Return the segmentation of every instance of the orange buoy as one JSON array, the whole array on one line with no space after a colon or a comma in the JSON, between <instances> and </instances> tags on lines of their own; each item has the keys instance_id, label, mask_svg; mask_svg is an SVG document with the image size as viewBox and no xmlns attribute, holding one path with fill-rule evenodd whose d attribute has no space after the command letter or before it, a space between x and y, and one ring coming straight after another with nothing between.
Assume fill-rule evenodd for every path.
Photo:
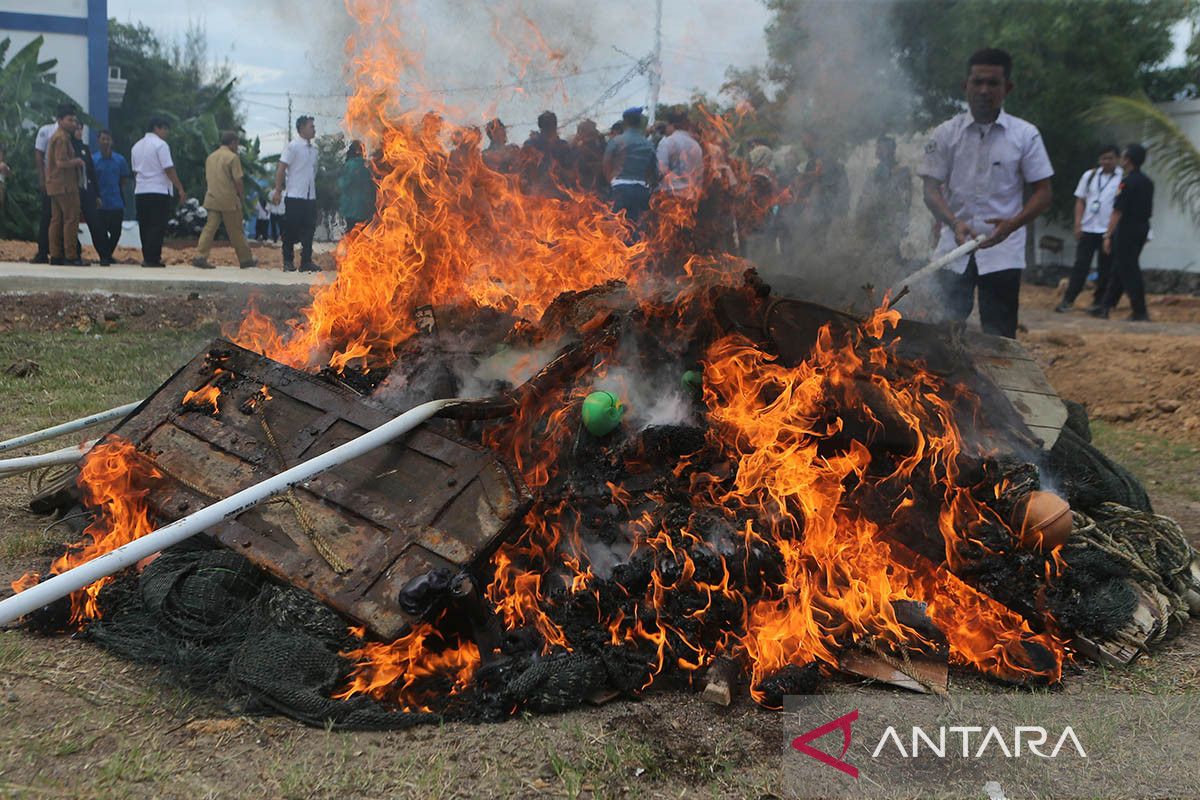
<instances>
[{"instance_id":1,"label":"orange buoy","mask_svg":"<svg viewBox=\"0 0 1200 800\"><path fill-rule=\"evenodd\" d=\"M1073 519L1069 504L1062 498L1050 492L1042 491L1033 491L1023 500L1018 502L1014 508L1011 523L1020 545L1027 549L1052 549L1065 543L1069 537L1072 529Z\"/></svg>"}]
</instances>

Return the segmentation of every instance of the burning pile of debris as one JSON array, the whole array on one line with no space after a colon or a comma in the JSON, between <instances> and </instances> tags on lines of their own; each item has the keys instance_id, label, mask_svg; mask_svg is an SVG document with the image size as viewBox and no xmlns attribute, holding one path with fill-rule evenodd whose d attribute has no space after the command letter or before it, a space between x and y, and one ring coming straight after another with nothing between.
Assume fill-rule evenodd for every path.
<instances>
[{"instance_id":1,"label":"burning pile of debris","mask_svg":"<svg viewBox=\"0 0 1200 800\"><path fill-rule=\"evenodd\" d=\"M314 723L348 727L397 727L441 718L498 719L524 710L552 711L654 688L689 688L725 703L741 687L768 708L840 671L944 693L948 663L1011 683L1053 685L1076 653L1121 664L1177 630L1200 599L1191 549L1174 522L1154 515L1137 482L1089 446L1086 417L1068 410L1017 343L902 319L887 298L862 319L775 294L704 226L714 213L743 233L752 230L772 198L731 193L732 180L691 204L656 195L649 222L638 230L592 197L547 198L523 195L514 179L486 168L471 129L447 131L440 116L400 114L386 92L403 66L390 51L366 46L346 123L381 149L377 219L349 233L338 250L338 274L285 333L252 309L239 330L210 345L92 447L77 469L34 499L34 508L77 524L80 541L49 566L50 580L27 574L0 605L0 620L18 604L33 629L75 632L130 658L163 665L180 680ZM74 589L58 602L40 591L59 586Z\"/></svg>"},{"instance_id":2,"label":"burning pile of debris","mask_svg":"<svg viewBox=\"0 0 1200 800\"><path fill-rule=\"evenodd\" d=\"M120 654L164 665L192 686L217 687L313 723L384 728L439 718L494 719L522 710L551 711L656 686L706 688L724 703L738 683L768 707L837 670L945 692L947 660L1011 683L1054 684L1074 652L1118 663L1178 631L1197 595L1191 549L1171 521L1109 502L1096 489L1115 474L1090 471L1077 435L1067 451L1042 447L1061 419L1018 409L996 380L1023 375L1027 390L1041 375L1013 343L903 320L886 306L860 321L809 303L777 298L751 273L741 288L713 288L672 306L637 303L623 283L563 294L534 325L502 314L422 307L422 331L400 344L391 370L300 372L225 341L213 342L93 448L79 471L34 500L39 511L92 512L82 541L51 566L58 573L375 428L402 411L439 397L488 397L451 405L407 436L291 488L273 503L246 509L192 540L28 616L38 630L76 630ZM1075 511L1039 488L1045 477L1063 489Z\"/></svg>"}]
</instances>

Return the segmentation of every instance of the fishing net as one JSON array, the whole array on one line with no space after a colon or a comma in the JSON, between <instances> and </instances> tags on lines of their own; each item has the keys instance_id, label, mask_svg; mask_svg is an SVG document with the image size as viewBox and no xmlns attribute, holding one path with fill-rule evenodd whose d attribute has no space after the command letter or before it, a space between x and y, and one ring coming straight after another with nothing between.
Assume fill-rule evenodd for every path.
<instances>
[{"instance_id":1,"label":"fishing net","mask_svg":"<svg viewBox=\"0 0 1200 800\"><path fill-rule=\"evenodd\" d=\"M125 573L101 593L103 617L90 625L82 635L123 658L162 667L164 677L178 685L224 698L248 713L278 712L311 725L347 729L396 729L448 719L479 721L506 719L515 707L540 712L560 712L601 696L633 695L648 681L647 657L637 651L603 645L544 657L520 642L507 642L505 654L480 668L470 688L436 713L396 711L363 695L346 700L332 699L351 671L351 662L341 654L363 645L338 615L307 592L275 582L239 554L186 543L163 553L138 574Z\"/></svg>"},{"instance_id":2,"label":"fishing net","mask_svg":"<svg viewBox=\"0 0 1200 800\"><path fill-rule=\"evenodd\" d=\"M310 724L349 728L402 728L439 719L435 714L393 712L366 697L340 701L329 698L350 670L350 663L338 653L360 641L349 636L347 626L334 612L304 591L274 583L243 557L230 551L183 547L165 551L138 575L127 574L111 584L101 595L104 616L86 629L84 636L124 658L163 667L168 678L181 685L238 701L249 712L273 710Z\"/></svg>"},{"instance_id":3,"label":"fishing net","mask_svg":"<svg viewBox=\"0 0 1200 800\"><path fill-rule=\"evenodd\" d=\"M1091 432L1086 410L1078 403L1065 401L1068 411L1068 419L1047 459L1046 473L1075 510L1087 512L1107 502L1146 512L1152 512L1151 502L1143 486L1128 470L1105 455L1091 444Z\"/></svg>"}]
</instances>

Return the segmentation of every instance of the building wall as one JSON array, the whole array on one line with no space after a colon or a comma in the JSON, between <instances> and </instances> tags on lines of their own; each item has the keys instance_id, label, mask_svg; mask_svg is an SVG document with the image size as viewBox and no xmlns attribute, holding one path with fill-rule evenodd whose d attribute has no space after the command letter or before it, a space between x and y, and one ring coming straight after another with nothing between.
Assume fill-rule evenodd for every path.
<instances>
[{"instance_id":1,"label":"building wall","mask_svg":"<svg viewBox=\"0 0 1200 800\"><path fill-rule=\"evenodd\" d=\"M1167 182L1155 169L1154 154L1151 149L1144 172L1155 181L1154 213L1152 220L1152 240L1147 243L1140 260L1143 268L1200 272L1200 227L1189 213L1171 199L1171 191ZM1180 127L1196 145L1200 148L1200 99L1158 104ZM1059 225L1038 224L1038 237L1048 234L1064 239L1067 243L1062 254L1056 258L1066 264L1073 263L1075 243L1069 228ZM1039 251L1038 260L1042 263L1055 263L1056 257Z\"/></svg>"},{"instance_id":2,"label":"building wall","mask_svg":"<svg viewBox=\"0 0 1200 800\"><path fill-rule=\"evenodd\" d=\"M107 0L4 0L0 5L0 38L12 38L10 55L39 35L43 36L44 43L40 52L41 60L56 59L55 85L74 99L80 107L103 124L107 124L108 112L107 4Z\"/></svg>"}]
</instances>

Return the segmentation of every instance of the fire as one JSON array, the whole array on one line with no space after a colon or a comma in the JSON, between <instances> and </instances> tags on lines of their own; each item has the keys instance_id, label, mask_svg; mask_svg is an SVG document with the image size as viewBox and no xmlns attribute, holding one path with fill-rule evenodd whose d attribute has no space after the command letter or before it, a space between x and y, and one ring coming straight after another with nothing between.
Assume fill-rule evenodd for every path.
<instances>
[{"instance_id":1,"label":"fire","mask_svg":"<svg viewBox=\"0 0 1200 800\"><path fill-rule=\"evenodd\" d=\"M704 393L716 439L739 460L733 489L713 500L730 509L749 508L771 525L767 536L784 554L786 581L749 608L743 642L756 681L786 665L820 660L835 666L837 649L868 635L895 644L922 644L920 635L897 622L892 603L901 600L925 600L933 618L948 635L953 657L991 674L1009 678L1033 673L1057 681L1065 646L1050 634L1034 635L1024 619L962 583L942 567L933 574L919 566L904 565L884 536L888 520L873 520L864 513L866 492L904 487L909 481L926 480L946 501L940 523L951 565L960 542L966 538L966 523L986 513L957 482L956 460L963 446L950 406L939 396L940 380L919 368L906 375L899 370L888 347L878 343L898 321L898 314L884 306L863 324L857 337L837 346L828 327L822 328L811 358L791 369L744 339L732 337L713 343L705 367ZM874 476L870 443L854 439L841 452L831 452L827 445L841 433L846 421L829 415L830 408L859 409L878 423L870 409L882 406L910 427L916 447L889 472ZM1035 666L1023 648L1033 642L1045 650L1048 665ZM863 375L870 375L871 403L862 395ZM901 488L898 511L906 507L912 492Z\"/></svg>"},{"instance_id":2,"label":"fire","mask_svg":"<svg viewBox=\"0 0 1200 800\"><path fill-rule=\"evenodd\" d=\"M645 688L670 671L690 676L724 654L744 663L755 687L787 665L838 664L838 652L865 639L901 648L932 645L897 617L896 603L919 600L948 639L953 660L999 677L1058 680L1065 651L1063 642L954 577L980 524L1005 524L962 483L959 461L966 451L951 402L955 390L917 364L903 363L893 354L898 313L885 304L845 336L824 326L808 359L791 366L739 334L704 341L702 391L708 426L704 447L722 463L706 472L685 457L669 472L690 487L690 517L665 519L669 497L607 481L595 488L618 510L621 554L643 580L607 584L583 539L579 498L557 481L579 440L578 410L588 386L570 384L526 397L512 418L482 426L481 442L513 464L538 499L518 534L497 549L485 570L483 593L506 631L534 630L541 656L604 642L646 655ZM655 193L649 227L637 233L601 200L562 181L560 199L524 194L517 177L491 171L482 159L476 127L451 125L411 83L405 108L396 85L420 73L415 53L395 44L388 3L349 2L362 31L347 47L354 55L355 85L343 125L376 151L377 215L341 240L335 279L313 287L311 304L283 331L250 304L235 341L288 365L309 369L386 369L415 331L419 307L455 305L499 310L527 331L560 294L622 280L640 306L641 322L689 341L712 317L705 286L732 283L746 265L726 253L787 193L755 186L745 166L727 156L730 122L708 113L702 121L708 185L701 199L684 201ZM419 622L393 643L371 642L344 654L355 664L336 698L366 695L406 710L428 710L469 688L486 653L443 619ZM152 530L144 496L157 473L125 442L109 441L89 455L79 482L97 515L85 544L71 549L51 567L57 573ZM946 563L923 562L893 543L893 534L928 521L916 511L932 509ZM184 396L183 405L219 413L221 369L216 366L209 382ZM907 433L908 449L880 459L870 445L884 429L899 426ZM72 597L72 624L96 618L99 583ZM556 54L526 16L515 41ZM596 635L584 643L568 622L585 618ZM608 365L597 362L586 380L603 379ZM253 403L270 400L265 386ZM37 576L13 583L18 592ZM634 512L645 499L656 507Z\"/></svg>"},{"instance_id":3,"label":"fire","mask_svg":"<svg viewBox=\"0 0 1200 800\"><path fill-rule=\"evenodd\" d=\"M377 144L378 210L375 220L347 237L339 250L337 278L314 289L312 304L286 342L270 322L252 308L238 332L238 343L294 366L369 367L387 365L395 361L395 348L414 332L413 311L418 305L460 303L498 309L520 317L536 318L561 291L585 289L612 279L627 279L646 244L632 242L627 224L610 213L601 199L573 191L568 202L522 194L515 177L494 172L483 163L477 128L449 126L438 114L396 110L391 101L395 77L407 73L411 56L385 42L369 42L364 34L357 64L359 83L348 104L344 127ZM378 31L375 20L389 12L365 5L350 10L360 15L364 32ZM451 141L458 143L448 154L444 146Z\"/></svg>"},{"instance_id":4,"label":"fire","mask_svg":"<svg viewBox=\"0 0 1200 800\"><path fill-rule=\"evenodd\" d=\"M181 402L183 408L209 413L213 416L218 416L220 412L219 400L221 396L221 388L231 377L229 373L216 364L223 363L223 359L219 357L209 357L209 363L211 374L206 382L196 389L186 392Z\"/></svg>"},{"instance_id":5,"label":"fire","mask_svg":"<svg viewBox=\"0 0 1200 800\"><path fill-rule=\"evenodd\" d=\"M468 686L480 662L479 648L471 641L448 641L433 624L422 623L415 626L401 638L387 644L368 642L363 647L342 654L355 662L347 684L334 698L345 699L362 694L391 703L406 711L427 711L434 698L441 699L460 692Z\"/></svg>"},{"instance_id":6,"label":"fire","mask_svg":"<svg viewBox=\"0 0 1200 800\"><path fill-rule=\"evenodd\" d=\"M126 440L110 437L93 448L84 459L78 479L84 505L95 513L95 519L84 531L84 540L69 547L50 567L50 574L59 574L152 532L154 527L146 500L154 482L163 475ZM97 599L102 588L114 579L108 576L70 595L70 626L78 628L101 615ZM11 584L14 591L19 592L38 582L39 575L27 574Z\"/></svg>"}]
</instances>

